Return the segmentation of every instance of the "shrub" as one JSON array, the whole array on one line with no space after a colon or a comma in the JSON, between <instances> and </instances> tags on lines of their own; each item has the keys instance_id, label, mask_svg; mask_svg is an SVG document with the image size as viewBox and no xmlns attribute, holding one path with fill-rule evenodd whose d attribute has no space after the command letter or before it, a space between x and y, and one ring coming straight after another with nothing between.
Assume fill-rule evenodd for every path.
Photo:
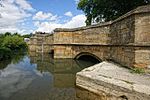
<instances>
[{"instance_id":1,"label":"shrub","mask_svg":"<svg viewBox=\"0 0 150 100\"><path fill-rule=\"evenodd\" d=\"M17 54L22 51L25 51L27 47L27 45L24 41L23 37L22 37L18 34L17 33L12 35L8 33L4 33L6 34L0 34L0 60L3 60L11 58L13 54L14 55Z\"/></svg>"},{"instance_id":2,"label":"shrub","mask_svg":"<svg viewBox=\"0 0 150 100\"><path fill-rule=\"evenodd\" d=\"M10 35L6 36L3 40L2 46L8 48L12 50L18 50L25 49L27 46L22 37L21 37L17 35L9 36Z\"/></svg>"}]
</instances>

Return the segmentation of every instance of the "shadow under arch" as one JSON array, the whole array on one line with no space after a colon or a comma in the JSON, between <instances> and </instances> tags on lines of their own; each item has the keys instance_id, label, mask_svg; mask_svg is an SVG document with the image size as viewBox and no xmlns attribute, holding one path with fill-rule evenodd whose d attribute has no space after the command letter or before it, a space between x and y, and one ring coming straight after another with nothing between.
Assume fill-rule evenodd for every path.
<instances>
[{"instance_id":1,"label":"shadow under arch","mask_svg":"<svg viewBox=\"0 0 150 100\"><path fill-rule=\"evenodd\" d=\"M79 68L89 67L98 63L102 62L102 60L100 58L93 54L88 52L82 52L78 54L77 54L74 59L75 59L76 63L81 67Z\"/></svg>"}]
</instances>

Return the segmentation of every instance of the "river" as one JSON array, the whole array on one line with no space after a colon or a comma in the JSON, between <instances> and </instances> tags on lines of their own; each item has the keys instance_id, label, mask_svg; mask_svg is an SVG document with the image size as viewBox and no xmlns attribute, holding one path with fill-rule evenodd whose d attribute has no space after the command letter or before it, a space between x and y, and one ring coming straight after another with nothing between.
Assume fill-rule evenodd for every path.
<instances>
[{"instance_id":1,"label":"river","mask_svg":"<svg viewBox=\"0 0 150 100\"><path fill-rule=\"evenodd\" d=\"M83 100L81 99L86 100L85 99L89 94L88 92L76 87L75 84L76 73L80 71L85 68L95 64L94 62L80 60L66 59L56 59L54 60L51 55L47 54L29 53L31 54L19 55L10 60L0 62L0 100Z\"/></svg>"}]
</instances>

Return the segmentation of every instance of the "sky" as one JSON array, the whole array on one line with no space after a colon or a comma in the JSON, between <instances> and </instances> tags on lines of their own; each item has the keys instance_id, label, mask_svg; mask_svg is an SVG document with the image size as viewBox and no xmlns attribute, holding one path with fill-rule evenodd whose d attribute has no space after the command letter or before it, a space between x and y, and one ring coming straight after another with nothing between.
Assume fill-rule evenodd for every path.
<instances>
[{"instance_id":1,"label":"sky","mask_svg":"<svg viewBox=\"0 0 150 100\"><path fill-rule=\"evenodd\" d=\"M37 31L45 32L50 33L56 28L74 28L83 26L87 25L85 23L86 18L83 12L82 11L77 9L77 2L78 4L79 0L3 0L2 3L2 5L4 6L0 7L0 33L8 32L12 32L13 33L17 32L21 34L25 34L34 33Z\"/></svg>"}]
</instances>

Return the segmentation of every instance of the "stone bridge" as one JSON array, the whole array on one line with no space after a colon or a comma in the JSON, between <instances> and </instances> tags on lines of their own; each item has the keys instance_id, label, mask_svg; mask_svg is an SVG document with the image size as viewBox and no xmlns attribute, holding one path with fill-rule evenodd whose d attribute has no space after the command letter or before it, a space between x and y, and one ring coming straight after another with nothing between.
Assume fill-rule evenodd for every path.
<instances>
[{"instance_id":1,"label":"stone bridge","mask_svg":"<svg viewBox=\"0 0 150 100\"><path fill-rule=\"evenodd\" d=\"M133 10L113 21L100 24L98 24L90 26L71 29L63 29L59 28L54 30L54 33L50 35L48 34L37 34L31 38L30 42L28 43L29 45L29 49L30 51L39 52L54 52L54 58L75 58L77 59L83 56L89 55L101 61L108 60L110 60L118 63L124 66L131 67L140 67L145 68L150 67L150 5L146 5L148 6L142 6L137 8Z\"/></svg>"}]
</instances>

